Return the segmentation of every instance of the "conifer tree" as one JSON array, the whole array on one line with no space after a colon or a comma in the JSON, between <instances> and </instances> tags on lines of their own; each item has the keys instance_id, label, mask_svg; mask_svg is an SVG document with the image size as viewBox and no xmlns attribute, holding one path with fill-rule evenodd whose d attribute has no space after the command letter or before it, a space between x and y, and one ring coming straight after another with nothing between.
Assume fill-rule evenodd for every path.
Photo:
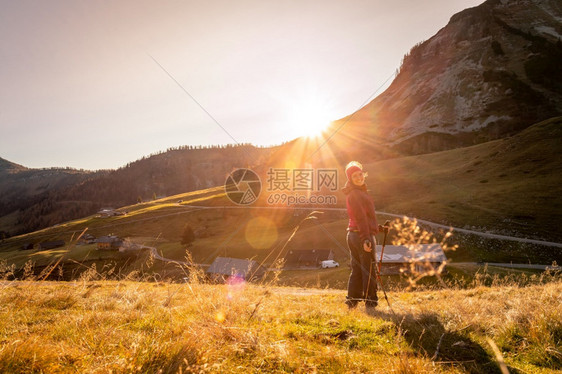
<instances>
[{"instance_id":1,"label":"conifer tree","mask_svg":"<svg viewBox=\"0 0 562 374\"><path fill-rule=\"evenodd\" d=\"M195 235L193 230L191 226L188 224L186 224L183 231L181 243L182 244L189 246L193 243L195 239Z\"/></svg>"}]
</instances>

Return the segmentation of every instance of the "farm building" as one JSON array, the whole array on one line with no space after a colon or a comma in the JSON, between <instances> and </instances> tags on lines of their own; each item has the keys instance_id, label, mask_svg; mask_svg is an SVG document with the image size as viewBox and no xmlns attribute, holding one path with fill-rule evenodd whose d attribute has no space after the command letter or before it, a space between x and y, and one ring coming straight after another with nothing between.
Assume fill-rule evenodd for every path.
<instances>
[{"instance_id":1,"label":"farm building","mask_svg":"<svg viewBox=\"0 0 562 374\"><path fill-rule=\"evenodd\" d=\"M399 274L401 269L405 269L406 273L410 271L410 264L414 262L416 271L424 271L426 263L430 264L436 269L446 261L447 259L440 244L417 244L410 246L404 246L386 245L384 251L381 269L381 274ZM380 260L382 245L376 245L377 257L377 262Z\"/></svg>"},{"instance_id":2,"label":"farm building","mask_svg":"<svg viewBox=\"0 0 562 374\"><path fill-rule=\"evenodd\" d=\"M118 211L113 208L103 208L97 213L101 216L99 217L106 217L121 216L125 214L126 213Z\"/></svg>"},{"instance_id":3,"label":"farm building","mask_svg":"<svg viewBox=\"0 0 562 374\"><path fill-rule=\"evenodd\" d=\"M266 269L261 266L255 261L251 260L222 257L217 257L206 272L213 281L223 281L232 276L236 276L246 280L250 280L259 279L264 276Z\"/></svg>"},{"instance_id":4,"label":"farm building","mask_svg":"<svg viewBox=\"0 0 562 374\"><path fill-rule=\"evenodd\" d=\"M95 243L96 238L93 235L89 234L85 234L78 240L78 244L91 244Z\"/></svg>"},{"instance_id":5,"label":"farm building","mask_svg":"<svg viewBox=\"0 0 562 374\"><path fill-rule=\"evenodd\" d=\"M45 250L57 248L62 247L66 244L65 243L63 240L59 240L55 241L51 241L43 242L39 243L38 248L40 250Z\"/></svg>"},{"instance_id":6,"label":"farm building","mask_svg":"<svg viewBox=\"0 0 562 374\"><path fill-rule=\"evenodd\" d=\"M328 260L334 260L334 252L330 249L313 249L311 250L289 250L285 258L285 267L288 268L315 267L319 267L323 261Z\"/></svg>"},{"instance_id":7,"label":"farm building","mask_svg":"<svg viewBox=\"0 0 562 374\"><path fill-rule=\"evenodd\" d=\"M119 250L119 249L123 244L123 240L119 238L116 236L102 236L95 240L97 244L97 249L100 250Z\"/></svg>"}]
</instances>

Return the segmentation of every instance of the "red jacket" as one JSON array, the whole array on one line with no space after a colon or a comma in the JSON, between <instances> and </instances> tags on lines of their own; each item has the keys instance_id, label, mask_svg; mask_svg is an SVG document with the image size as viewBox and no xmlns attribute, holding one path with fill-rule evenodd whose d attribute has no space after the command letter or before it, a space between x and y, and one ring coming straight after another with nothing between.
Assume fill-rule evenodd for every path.
<instances>
[{"instance_id":1,"label":"red jacket","mask_svg":"<svg viewBox=\"0 0 562 374\"><path fill-rule=\"evenodd\" d=\"M378 225L376 217L374 202L372 198L368 193L365 185L361 186L357 186L350 182L347 182L343 190L346 195L346 205L349 218L348 231L358 231L360 236L361 240L371 239L371 235L378 234Z\"/></svg>"}]
</instances>

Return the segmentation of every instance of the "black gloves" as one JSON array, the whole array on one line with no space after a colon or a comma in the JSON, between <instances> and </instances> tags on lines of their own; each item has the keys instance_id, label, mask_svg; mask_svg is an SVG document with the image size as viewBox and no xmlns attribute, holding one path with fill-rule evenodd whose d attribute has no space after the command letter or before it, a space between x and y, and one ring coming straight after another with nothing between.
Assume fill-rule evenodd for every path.
<instances>
[{"instance_id":1,"label":"black gloves","mask_svg":"<svg viewBox=\"0 0 562 374\"><path fill-rule=\"evenodd\" d=\"M389 231L390 227L390 221L387 220L384 225L380 225L379 223L378 228L379 232L384 232L386 235Z\"/></svg>"}]
</instances>

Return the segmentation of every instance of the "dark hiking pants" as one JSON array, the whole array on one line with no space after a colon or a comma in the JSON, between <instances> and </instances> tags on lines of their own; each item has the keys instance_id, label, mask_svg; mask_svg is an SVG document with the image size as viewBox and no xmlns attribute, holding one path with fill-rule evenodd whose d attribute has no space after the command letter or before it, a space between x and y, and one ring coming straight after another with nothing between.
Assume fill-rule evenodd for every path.
<instances>
[{"instance_id":1,"label":"dark hiking pants","mask_svg":"<svg viewBox=\"0 0 562 374\"><path fill-rule=\"evenodd\" d=\"M370 238L373 245L372 252L366 252L363 248L363 242L360 238L359 233L355 232L349 231L347 235L347 244L350 252L351 260L351 272L348 283L348 293L346 303L350 306L355 306L357 302L365 300L367 306L376 306L378 301L377 292L377 285L375 272L376 263L373 259L376 253L375 248L375 237Z\"/></svg>"}]
</instances>

